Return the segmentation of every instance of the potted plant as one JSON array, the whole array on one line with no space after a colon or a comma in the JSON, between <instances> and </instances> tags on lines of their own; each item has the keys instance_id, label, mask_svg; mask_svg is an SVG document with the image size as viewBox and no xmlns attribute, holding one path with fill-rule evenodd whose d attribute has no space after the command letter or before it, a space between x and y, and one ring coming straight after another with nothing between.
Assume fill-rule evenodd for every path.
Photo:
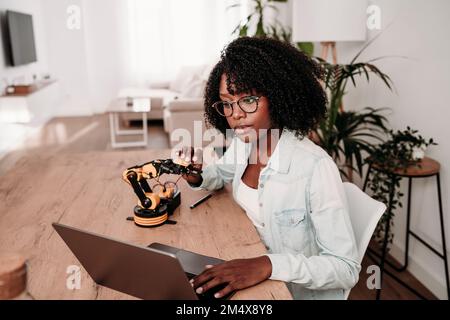
<instances>
[{"instance_id":1,"label":"potted plant","mask_svg":"<svg viewBox=\"0 0 450 320\"><path fill-rule=\"evenodd\" d=\"M321 123L316 135L315 142L324 148L332 157L338 165L341 175L351 182L353 177L352 173L355 172L361 176L364 164L365 154L370 154L375 147L373 141L383 142L382 138L385 134L387 130L387 119L383 114L384 108L376 109L367 107L360 111L347 111L337 112L333 127L328 131L326 130L327 120L325 120Z\"/></svg>"},{"instance_id":2,"label":"potted plant","mask_svg":"<svg viewBox=\"0 0 450 320\"><path fill-rule=\"evenodd\" d=\"M417 130L413 130L408 126L406 130L402 131L389 131L389 138L384 142L376 146L371 152L365 163L372 167L377 167L377 170L370 170L370 174L367 176L366 185L369 189L373 198L389 205L389 200L390 194L392 191L391 210L387 210L380 220L374 234L375 238L378 243L382 244L385 235L386 227L386 221L390 218L390 223L388 237L388 249L393 240L393 222L394 212L398 207L402 207L401 199L403 195L400 191L400 186L401 176L390 174L393 172L398 172L412 166L420 166L420 161L425 155L426 148L431 145L437 145L432 138L427 140L420 135Z\"/></svg>"},{"instance_id":3,"label":"potted plant","mask_svg":"<svg viewBox=\"0 0 450 320\"><path fill-rule=\"evenodd\" d=\"M388 76L372 63L375 59L365 62L358 62L356 61L361 54L376 38L374 38L362 48L348 64L332 64L318 57L313 57L323 68L325 73L324 78L324 86L328 96L328 115L319 125L318 129L313 136L314 140L328 152L338 164L343 163L340 167L342 175L346 177L349 181L352 181L352 173L356 171L361 175L363 163L363 151L370 152L373 147L372 139L382 141L382 135L387 132L387 120L382 113L383 109L366 108L359 112L351 111L344 111L342 106L343 98L346 92L349 81L356 87L356 83L355 78L364 75L368 82L371 74L376 76L381 79L390 90L392 90L392 82Z\"/></svg>"},{"instance_id":4,"label":"potted plant","mask_svg":"<svg viewBox=\"0 0 450 320\"><path fill-rule=\"evenodd\" d=\"M264 13L266 9L271 9L277 11L278 9L274 4L274 2L283 3L287 3L287 0L252 0L253 6L252 12L248 15L244 21L239 23L233 31L232 34L237 34L240 36L248 36L269 37L288 42L291 42L291 30L285 27L276 19L272 25L266 22ZM298 42L296 45L298 49L306 53L307 55L312 56L314 50L314 46L312 42ZM256 23L256 28L254 34L249 34L249 29L251 24ZM239 3L238 4L230 5L227 9L238 7L242 4Z\"/></svg>"}]
</instances>

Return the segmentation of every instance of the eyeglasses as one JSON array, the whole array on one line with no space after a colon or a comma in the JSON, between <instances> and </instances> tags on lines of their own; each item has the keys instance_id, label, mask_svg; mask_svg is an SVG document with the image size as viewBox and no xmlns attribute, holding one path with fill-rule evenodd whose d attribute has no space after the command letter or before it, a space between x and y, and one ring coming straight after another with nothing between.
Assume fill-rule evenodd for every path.
<instances>
[{"instance_id":1,"label":"eyeglasses","mask_svg":"<svg viewBox=\"0 0 450 320\"><path fill-rule=\"evenodd\" d=\"M248 113L252 113L256 112L258 108L258 104L261 97L259 96L245 96L236 101L220 101L216 102L211 106L221 115L225 117L231 117L233 113L233 105L236 103L243 112Z\"/></svg>"}]
</instances>

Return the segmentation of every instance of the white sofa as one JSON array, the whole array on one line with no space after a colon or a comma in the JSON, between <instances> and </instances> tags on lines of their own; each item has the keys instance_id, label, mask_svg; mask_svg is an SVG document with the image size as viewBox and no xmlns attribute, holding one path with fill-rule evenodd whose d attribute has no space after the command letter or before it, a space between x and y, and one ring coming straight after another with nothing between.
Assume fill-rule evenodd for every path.
<instances>
[{"instance_id":1,"label":"white sofa","mask_svg":"<svg viewBox=\"0 0 450 320\"><path fill-rule=\"evenodd\" d=\"M148 115L148 119L157 119L164 120L165 118L163 110L168 107L169 103L176 100L182 105L183 101L187 100L189 106L196 100L202 103L203 93L204 89L210 69L207 65L200 65L198 66L185 66L180 69L176 76L172 81L168 82L151 83L149 87L136 87L124 88L119 91L118 98L124 98L128 97L137 98L149 97L151 100L151 110ZM141 116L131 113L122 115L123 120L139 120Z\"/></svg>"},{"instance_id":2,"label":"white sofa","mask_svg":"<svg viewBox=\"0 0 450 320\"><path fill-rule=\"evenodd\" d=\"M163 120L163 108L168 105L169 102L177 97L177 93L171 91L164 88L141 88L131 87L129 88L124 88L119 91L118 98L125 98L129 97L136 98L151 98L151 111L147 113L147 118L151 120ZM123 121L128 122L134 120L142 120L142 118L139 114L133 113L122 113L121 117Z\"/></svg>"},{"instance_id":3,"label":"white sofa","mask_svg":"<svg viewBox=\"0 0 450 320\"><path fill-rule=\"evenodd\" d=\"M171 146L172 147L178 143L175 137L181 133L174 130L183 129L187 130L192 138L194 138L194 134L203 134L206 128L204 118L204 112L203 99L195 98L186 98L182 99L176 99L170 102L167 107L163 109L164 123L164 129L169 135ZM195 131L195 125L197 122L197 131ZM191 145L194 145L194 140L191 140Z\"/></svg>"},{"instance_id":4,"label":"white sofa","mask_svg":"<svg viewBox=\"0 0 450 320\"><path fill-rule=\"evenodd\" d=\"M194 125L195 121L201 122L202 132L205 130L204 111L204 101L203 96L206 83L211 67L207 65L201 65L199 66L188 66L182 67L173 81L165 83L159 83L153 84L148 88L128 88L122 89L119 93L119 97L147 97L151 98L151 110L148 115L148 119L162 119L164 122L164 130L172 137L175 129L187 129L193 138L194 134ZM141 119L139 115L130 113L122 115L122 119L126 121ZM176 145L177 141L171 139L171 147ZM205 141L203 145L209 144Z\"/></svg>"}]
</instances>

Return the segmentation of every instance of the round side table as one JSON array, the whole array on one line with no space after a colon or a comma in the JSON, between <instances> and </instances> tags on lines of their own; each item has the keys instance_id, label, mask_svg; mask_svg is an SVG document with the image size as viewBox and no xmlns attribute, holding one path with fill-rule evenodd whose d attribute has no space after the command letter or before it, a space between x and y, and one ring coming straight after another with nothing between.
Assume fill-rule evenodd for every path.
<instances>
[{"instance_id":1,"label":"round side table","mask_svg":"<svg viewBox=\"0 0 450 320\"><path fill-rule=\"evenodd\" d=\"M385 270L385 263L397 271L401 272L407 269L409 258L409 244L410 236L412 236L444 261L447 293L449 300L450 298L448 262L445 236L443 212L441 195L440 174L440 164L436 160L425 157L416 165L411 165L404 170L398 169L391 171L384 169L382 165L376 164L370 165L364 182L363 191L366 189L368 178L372 170L383 171L388 174L391 180L389 194L389 202L387 210L387 214L391 217L392 207L392 203L395 187L395 177L408 178L408 190L406 228L406 239L404 260L404 264L398 268L390 262L386 260L388 237L390 222L390 218L386 220L385 235L380 255L373 250L369 251L380 258L379 262L381 273L381 281L384 272L418 296L424 299L422 295L401 280L393 274ZM444 253L441 253L410 229L412 180L416 178L426 178L436 176L441 234L442 248ZM377 289L377 300L380 299L381 289Z\"/></svg>"}]
</instances>

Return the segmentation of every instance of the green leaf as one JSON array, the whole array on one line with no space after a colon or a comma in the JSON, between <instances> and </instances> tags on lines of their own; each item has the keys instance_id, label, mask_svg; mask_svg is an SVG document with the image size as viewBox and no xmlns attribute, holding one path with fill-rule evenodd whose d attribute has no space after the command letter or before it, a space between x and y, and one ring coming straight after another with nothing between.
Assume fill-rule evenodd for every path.
<instances>
[{"instance_id":1,"label":"green leaf","mask_svg":"<svg viewBox=\"0 0 450 320\"><path fill-rule=\"evenodd\" d=\"M314 44L311 42L297 42L297 46L300 50L306 54L311 57L313 55L314 49Z\"/></svg>"},{"instance_id":2,"label":"green leaf","mask_svg":"<svg viewBox=\"0 0 450 320\"><path fill-rule=\"evenodd\" d=\"M374 37L367 42L360 50L351 61L350 64L353 64L366 48L376 40L381 35L384 30L383 31L379 33Z\"/></svg>"},{"instance_id":3,"label":"green leaf","mask_svg":"<svg viewBox=\"0 0 450 320\"><path fill-rule=\"evenodd\" d=\"M257 24L255 36L259 36L261 37L266 36L266 33L263 26L262 18L260 16L260 18Z\"/></svg>"},{"instance_id":4,"label":"green leaf","mask_svg":"<svg viewBox=\"0 0 450 320\"><path fill-rule=\"evenodd\" d=\"M240 37L245 36L247 36L248 30L248 29L247 25L245 25L241 27L239 31L239 35Z\"/></svg>"}]
</instances>

